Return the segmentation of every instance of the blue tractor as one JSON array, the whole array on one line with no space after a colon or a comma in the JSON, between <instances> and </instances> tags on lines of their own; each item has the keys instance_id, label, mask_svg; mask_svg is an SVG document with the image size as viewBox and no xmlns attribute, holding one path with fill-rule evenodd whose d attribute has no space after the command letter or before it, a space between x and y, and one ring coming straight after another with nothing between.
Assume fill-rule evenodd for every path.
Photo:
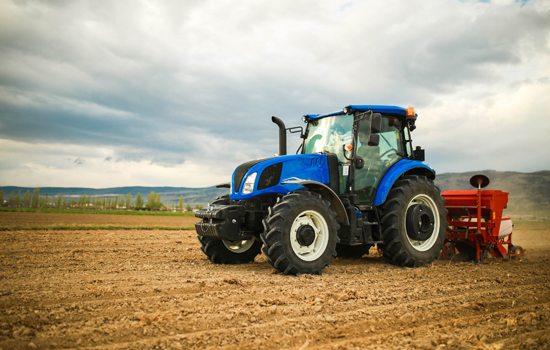
<instances>
[{"instance_id":1,"label":"blue tractor","mask_svg":"<svg viewBox=\"0 0 550 350\"><path fill-rule=\"evenodd\" d=\"M231 183L218 185L229 188L230 193L218 198L195 215L202 220L196 224L196 231L204 253L211 262L221 264L247 263L263 252L272 267L285 274L320 274L334 256L348 258L364 256L375 243L390 263L401 266L416 267L423 266L437 259L443 246L447 228L446 211L439 188L434 185L435 171L424 162L424 150L419 147L413 148L410 133L414 130L417 116L413 108L372 105L350 105L340 111L319 115L304 115L305 127L287 128L279 118L271 118L279 126L279 156L249 161L241 165L234 171ZM301 134L302 144L295 155L286 155L286 131Z\"/></svg>"}]
</instances>

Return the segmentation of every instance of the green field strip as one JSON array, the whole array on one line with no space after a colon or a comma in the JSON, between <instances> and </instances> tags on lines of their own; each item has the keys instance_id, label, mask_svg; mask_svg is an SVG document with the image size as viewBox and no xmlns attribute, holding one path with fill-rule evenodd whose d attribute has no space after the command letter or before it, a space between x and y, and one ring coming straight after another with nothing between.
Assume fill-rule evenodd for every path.
<instances>
[{"instance_id":1,"label":"green field strip","mask_svg":"<svg viewBox=\"0 0 550 350\"><path fill-rule=\"evenodd\" d=\"M111 210L89 209L91 210L77 209L52 209L30 208L0 208L0 212L17 212L40 213L57 213L80 214L97 214L120 215L132 215L155 216L171 216L190 217L194 217L194 213L184 213L162 212L140 211Z\"/></svg>"}]
</instances>

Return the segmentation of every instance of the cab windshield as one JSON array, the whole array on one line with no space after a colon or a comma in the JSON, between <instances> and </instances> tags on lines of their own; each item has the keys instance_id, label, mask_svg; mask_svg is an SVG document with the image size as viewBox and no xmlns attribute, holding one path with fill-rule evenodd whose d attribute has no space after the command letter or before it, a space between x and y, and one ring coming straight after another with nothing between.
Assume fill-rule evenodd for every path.
<instances>
[{"instance_id":1,"label":"cab windshield","mask_svg":"<svg viewBox=\"0 0 550 350\"><path fill-rule=\"evenodd\" d=\"M304 143L304 154L327 153L332 153L336 154L340 162L345 162L343 151L344 146L352 143L352 135L353 121L354 119L352 115L339 115L337 116L327 117L310 122L308 128L308 135Z\"/></svg>"}]
</instances>

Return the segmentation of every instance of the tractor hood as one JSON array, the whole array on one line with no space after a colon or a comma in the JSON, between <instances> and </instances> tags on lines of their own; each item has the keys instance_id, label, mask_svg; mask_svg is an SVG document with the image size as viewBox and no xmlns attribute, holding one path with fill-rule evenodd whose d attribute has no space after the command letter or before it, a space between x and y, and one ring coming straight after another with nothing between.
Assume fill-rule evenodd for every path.
<instances>
[{"instance_id":1,"label":"tractor hood","mask_svg":"<svg viewBox=\"0 0 550 350\"><path fill-rule=\"evenodd\" d=\"M289 155L255 160L244 163L238 167L233 174L230 198L233 200L240 200L247 199L266 194L286 194L304 188L300 185L288 183L282 184L286 181L299 180L306 180L319 182L327 185L330 183L329 172L328 159L327 155L315 154L300 154L296 155Z\"/></svg>"}]
</instances>

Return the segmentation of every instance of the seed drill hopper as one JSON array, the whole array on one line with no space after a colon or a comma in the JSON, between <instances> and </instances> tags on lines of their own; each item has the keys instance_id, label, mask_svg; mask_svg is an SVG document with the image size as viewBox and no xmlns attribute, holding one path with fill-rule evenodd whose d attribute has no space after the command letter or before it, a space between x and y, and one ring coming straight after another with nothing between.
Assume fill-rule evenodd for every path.
<instances>
[{"instance_id":1,"label":"seed drill hopper","mask_svg":"<svg viewBox=\"0 0 550 350\"><path fill-rule=\"evenodd\" d=\"M468 254L469 258L478 262L486 259L491 254L494 258L513 257L518 257L523 255L525 251L521 247L512 245L512 235L513 225L510 217L503 217L503 210L507 207L508 193L498 190L481 190L489 184L489 179L483 175L475 175L470 180L470 184L478 190L456 190L444 191L442 195L445 199L445 207L448 211L447 218L448 223L447 236L447 243L444 250L444 254L448 254L449 250L456 248L459 252Z\"/></svg>"}]
</instances>

